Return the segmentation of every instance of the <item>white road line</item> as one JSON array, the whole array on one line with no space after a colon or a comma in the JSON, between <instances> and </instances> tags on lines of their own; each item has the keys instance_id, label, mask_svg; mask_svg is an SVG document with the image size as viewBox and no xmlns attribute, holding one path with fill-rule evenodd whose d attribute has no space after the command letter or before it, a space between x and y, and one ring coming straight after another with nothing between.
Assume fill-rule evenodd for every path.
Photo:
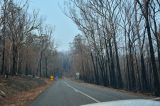
<instances>
[{"instance_id":1,"label":"white road line","mask_svg":"<svg viewBox=\"0 0 160 106\"><path fill-rule=\"evenodd\" d=\"M155 100L160 101L160 97L156 97L158 98L153 98L153 100Z\"/></svg>"},{"instance_id":2,"label":"white road line","mask_svg":"<svg viewBox=\"0 0 160 106\"><path fill-rule=\"evenodd\" d=\"M68 84L67 82L64 82L67 86L71 88L76 92L81 94L89 98L98 103L100 102L100 101L92 97L81 91Z\"/></svg>"}]
</instances>

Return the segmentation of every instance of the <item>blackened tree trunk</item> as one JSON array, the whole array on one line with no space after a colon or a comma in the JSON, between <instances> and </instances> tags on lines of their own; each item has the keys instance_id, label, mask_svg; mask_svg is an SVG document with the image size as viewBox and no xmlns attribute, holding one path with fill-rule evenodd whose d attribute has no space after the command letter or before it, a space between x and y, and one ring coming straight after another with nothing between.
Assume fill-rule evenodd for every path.
<instances>
[{"instance_id":1,"label":"blackened tree trunk","mask_svg":"<svg viewBox=\"0 0 160 106\"><path fill-rule=\"evenodd\" d=\"M131 90L135 90L135 85L136 81L135 80L135 74L133 60L133 53L132 55L133 52L132 47L130 43L130 39L129 42L129 46L130 44L129 49L129 57L130 63L129 61L130 65L129 64L130 68L129 75L131 79L130 80L130 84Z\"/></svg>"},{"instance_id":2,"label":"blackened tree trunk","mask_svg":"<svg viewBox=\"0 0 160 106\"><path fill-rule=\"evenodd\" d=\"M28 75L28 70L29 72L28 67L28 63L26 63L25 71L25 75Z\"/></svg>"},{"instance_id":3,"label":"blackened tree trunk","mask_svg":"<svg viewBox=\"0 0 160 106\"><path fill-rule=\"evenodd\" d=\"M141 1L137 0L138 3L140 7L144 17L147 31L148 38L150 50L150 54L152 67L153 77L154 75L153 80L153 87L154 85L153 90L154 88L153 93L158 96L160 95L160 82L158 78L158 72L155 58L153 45L151 31L150 27L151 28L149 20L149 13L150 3L153 1L149 0L143 1L143 4L139 2Z\"/></svg>"},{"instance_id":4,"label":"blackened tree trunk","mask_svg":"<svg viewBox=\"0 0 160 106\"><path fill-rule=\"evenodd\" d=\"M142 86L142 90L145 91L148 89L147 80L146 76L147 78L145 65L144 59L143 52L141 55L141 78Z\"/></svg>"},{"instance_id":5,"label":"blackened tree trunk","mask_svg":"<svg viewBox=\"0 0 160 106\"><path fill-rule=\"evenodd\" d=\"M46 73L45 72L47 78L48 76L48 61L47 57L45 57L45 61Z\"/></svg>"},{"instance_id":6,"label":"blackened tree trunk","mask_svg":"<svg viewBox=\"0 0 160 106\"><path fill-rule=\"evenodd\" d=\"M111 75L110 73L111 77L111 83L114 88L116 88L117 83L115 75L115 68L113 56L112 48L111 43L111 39L109 40L109 44L110 58L111 70L110 69Z\"/></svg>"},{"instance_id":7,"label":"blackened tree trunk","mask_svg":"<svg viewBox=\"0 0 160 106\"><path fill-rule=\"evenodd\" d=\"M13 46L12 44L13 48L12 46L13 51L12 49L13 55L12 60L13 58L12 63L13 61L12 66L12 75L16 75L17 69L17 48L15 42L13 40Z\"/></svg>"},{"instance_id":8,"label":"blackened tree trunk","mask_svg":"<svg viewBox=\"0 0 160 106\"><path fill-rule=\"evenodd\" d=\"M154 34L156 39L157 45L158 59L159 71L160 69L160 42L158 37L158 33L157 26L156 18L155 13L156 15L156 10L154 9L152 10L154 11L153 14L154 12L153 17L154 29L155 29Z\"/></svg>"},{"instance_id":9,"label":"blackened tree trunk","mask_svg":"<svg viewBox=\"0 0 160 106\"><path fill-rule=\"evenodd\" d=\"M118 79L117 77L118 82L117 80L117 86L118 88L122 88L123 84L122 79L120 66L119 61L118 51L116 39L115 33L112 35L114 35L113 39L115 48L116 60L117 69L116 72Z\"/></svg>"},{"instance_id":10,"label":"blackened tree trunk","mask_svg":"<svg viewBox=\"0 0 160 106\"><path fill-rule=\"evenodd\" d=\"M150 29L150 27L148 17L145 18L146 25L148 36L149 43L150 49L150 54L152 66L154 78L153 77L154 91L155 95L159 96L160 94L160 83L158 77L157 65L156 64L154 52L152 40Z\"/></svg>"},{"instance_id":11,"label":"blackened tree trunk","mask_svg":"<svg viewBox=\"0 0 160 106\"><path fill-rule=\"evenodd\" d=\"M2 59L1 70L1 74L2 76L5 72L5 68L4 70L5 66L5 45L6 31L6 17L7 5L7 1L6 0L2 1L4 2L3 10L1 11L3 11L2 22L2 27L3 25L2 32L2 48L3 46L2 53Z\"/></svg>"},{"instance_id":12,"label":"blackened tree trunk","mask_svg":"<svg viewBox=\"0 0 160 106\"><path fill-rule=\"evenodd\" d=\"M2 59L1 70L1 74L2 76L5 72L5 68L4 70L5 64L5 39L4 37L2 43L3 41L3 46Z\"/></svg>"},{"instance_id":13,"label":"blackened tree trunk","mask_svg":"<svg viewBox=\"0 0 160 106\"><path fill-rule=\"evenodd\" d=\"M150 4L146 3L145 5L146 9L145 7L146 12L145 17L145 21L147 30L149 43L150 50L150 54L152 66L154 78L153 77L154 90L154 94L158 96L160 95L160 81L159 83L157 68L155 58L153 46L152 40L150 27L148 13L148 5Z\"/></svg>"},{"instance_id":14,"label":"blackened tree trunk","mask_svg":"<svg viewBox=\"0 0 160 106\"><path fill-rule=\"evenodd\" d=\"M40 54L39 67L39 74L41 78L42 75L42 52L41 50Z\"/></svg>"},{"instance_id":15,"label":"blackened tree trunk","mask_svg":"<svg viewBox=\"0 0 160 106\"><path fill-rule=\"evenodd\" d=\"M137 15L138 14L137 11L138 11L137 8L137 1L135 1L134 5L135 13L135 17L136 27L136 31L138 38L139 47L140 53L140 58L141 68L139 73L137 74L140 74L140 87L141 91L145 91L144 92L148 89L147 78L146 69L144 56L143 49L144 42L143 42L145 38L145 30L144 33L143 41L141 41L140 36L139 27Z\"/></svg>"}]
</instances>

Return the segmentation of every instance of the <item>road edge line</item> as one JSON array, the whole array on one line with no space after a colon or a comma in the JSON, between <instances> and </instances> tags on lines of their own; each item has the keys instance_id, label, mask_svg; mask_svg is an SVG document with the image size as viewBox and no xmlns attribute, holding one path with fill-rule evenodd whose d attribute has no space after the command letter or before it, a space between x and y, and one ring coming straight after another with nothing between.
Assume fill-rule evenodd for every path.
<instances>
[{"instance_id":1,"label":"road edge line","mask_svg":"<svg viewBox=\"0 0 160 106\"><path fill-rule=\"evenodd\" d=\"M89 98L97 103L101 102L100 101L94 98L83 92L75 88L66 82L64 82L65 84L76 92L78 92L83 95Z\"/></svg>"}]
</instances>

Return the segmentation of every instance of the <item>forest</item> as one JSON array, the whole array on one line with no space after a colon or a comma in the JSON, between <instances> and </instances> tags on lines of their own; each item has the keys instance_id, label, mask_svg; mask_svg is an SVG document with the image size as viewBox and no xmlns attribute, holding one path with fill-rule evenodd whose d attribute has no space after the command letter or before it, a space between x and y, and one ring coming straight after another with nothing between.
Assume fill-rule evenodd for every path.
<instances>
[{"instance_id":1,"label":"forest","mask_svg":"<svg viewBox=\"0 0 160 106\"><path fill-rule=\"evenodd\" d=\"M71 72L74 76L74 73L79 72L80 74L80 79L86 82L92 83L105 86L119 89L123 89L135 92L149 93L153 95L160 96L160 18L159 20L160 12L160 0L70 0L65 2L65 7L63 10L66 16L70 18L78 27L81 33L76 36L73 41L71 45L71 50L69 54L69 61L71 65Z\"/></svg>"},{"instance_id":2,"label":"forest","mask_svg":"<svg viewBox=\"0 0 160 106\"><path fill-rule=\"evenodd\" d=\"M58 54L56 48L53 37L54 27L50 25L45 23L45 21L42 16L39 15L39 11L33 10L31 11L30 9L28 0L24 1L25 0L0 0L0 75L4 75L8 76L9 75L13 76L18 75L31 75L41 77L47 77L53 73L58 67L57 63L54 62L58 59Z\"/></svg>"},{"instance_id":3,"label":"forest","mask_svg":"<svg viewBox=\"0 0 160 106\"><path fill-rule=\"evenodd\" d=\"M53 35L55 28L50 25L45 23L44 17L39 15L39 11L34 10L30 10L29 4L28 0L0 0L0 75L8 77L8 75L12 76L21 75L30 75L40 77L48 77L65 70L65 75L70 75L75 76L75 73L80 72L80 79L86 82L118 89L123 89L135 92L149 93L156 96L160 96L160 18L160 0L69 0L64 3L64 9L61 8L63 13L75 23L80 31L80 33L76 35L70 46L70 51L66 53L60 53L57 49Z\"/></svg>"}]
</instances>

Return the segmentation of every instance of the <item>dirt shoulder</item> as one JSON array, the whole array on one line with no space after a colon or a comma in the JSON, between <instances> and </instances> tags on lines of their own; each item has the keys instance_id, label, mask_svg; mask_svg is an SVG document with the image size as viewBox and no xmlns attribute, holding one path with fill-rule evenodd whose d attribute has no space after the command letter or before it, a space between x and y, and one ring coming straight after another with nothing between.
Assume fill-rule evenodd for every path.
<instances>
[{"instance_id":1,"label":"dirt shoulder","mask_svg":"<svg viewBox=\"0 0 160 106\"><path fill-rule=\"evenodd\" d=\"M24 77L17 76L15 77L11 77L7 79L0 77L0 106L26 106L33 100L42 92L52 83L51 81L47 79L43 79L37 78L28 77L22 76Z\"/></svg>"}]
</instances>

